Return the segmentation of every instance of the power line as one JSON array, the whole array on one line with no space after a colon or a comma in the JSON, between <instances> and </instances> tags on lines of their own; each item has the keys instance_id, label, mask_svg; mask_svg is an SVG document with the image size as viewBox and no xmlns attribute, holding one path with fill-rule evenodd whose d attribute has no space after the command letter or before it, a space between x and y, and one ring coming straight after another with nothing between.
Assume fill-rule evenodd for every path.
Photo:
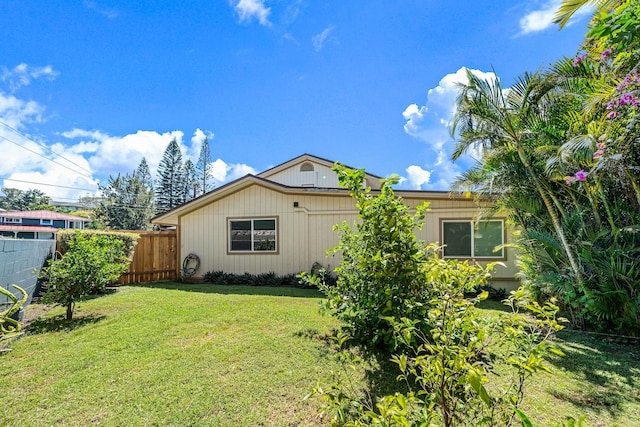
<instances>
[{"instance_id":1,"label":"power line","mask_svg":"<svg viewBox=\"0 0 640 427\"><path fill-rule=\"evenodd\" d=\"M93 173L91 171L79 165L73 161L56 152L52 149L44 144L41 143L30 138L18 130L14 128L6 123L0 120L0 125L4 125L3 126L24 138L28 141L32 142L42 147L46 150L67 161L71 164L88 173L91 174Z\"/></svg>"},{"instance_id":2,"label":"power line","mask_svg":"<svg viewBox=\"0 0 640 427\"><path fill-rule=\"evenodd\" d=\"M0 139L1 138L17 146L35 154L47 160L57 164L73 172L86 177L93 179L93 175L83 173L73 169L68 166L47 157L42 154L35 151L8 138L4 136L0 135Z\"/></svg>"},{"instance_id":3,"label":"power line","mask_svg":"<svg viewBox=\"0 0 640 427\"><path fill-rule=\"evenodd\" d=\"M30 181L16 179L10 178L0 178L2 180L18 182L31 184L38 185L53 187L69 189L84 191L95 191L99 188L93 189L82 188L76 187L66 186L54 184L50 184Z\"/></svg>"}]
</instances>

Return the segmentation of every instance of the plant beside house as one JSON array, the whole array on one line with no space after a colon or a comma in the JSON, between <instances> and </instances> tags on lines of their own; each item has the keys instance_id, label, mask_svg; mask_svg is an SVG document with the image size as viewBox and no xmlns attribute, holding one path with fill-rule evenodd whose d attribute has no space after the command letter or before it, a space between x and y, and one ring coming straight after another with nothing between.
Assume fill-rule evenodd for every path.
<instances>
[{"instance_id":1,"label":"plant beside house","mask_svg":"<svg viewBox=\"0 0 640 427\"><path fill-rule=\"evenodd\" d=\"M60 305L66 307L66 320L72 319L76 302L85 296L94 293L103 292L107 286L117 281L121 274L127 270L134 250L137 235L130 233L104 232L82 232L77 230L61 234L61 248L64 253L61 258L53 260L41 273L47 287L47 291L42 299L42 303Z\"/></svg>"},{"instance_id":2,"label":"plant beside house","mask_svg":"<svg viewBox=\"0 0 640 427\"><path fill-rule=\"evenodd\" d=\"M364 171L350 170L337 165L336 169L342 185L349 189L359 211L359 220L353 227L346 223L335 228L342 234L336 250L342 251L344 261L336 270L338 278L335 287L315 281L327 296L325 311L345 322L347 327L335 340L342 345L353 343L365 347L390 360L398 367L398 380L404 382L404 391L372 400L364 393L345 387L349 379L337 373L334 384L327 387L317 386L312 393L324 397L327 410L333 414L335 425L421 426L512 425L519 422L526 426L532 424L520 408L525 393L525 384L536 372L549 371L544 359L554 354L562 354L549 340L562 327L557 316L558 308L552 301L540 306L521 288L507 300L513 312L494 319L484 319L475 306L489 295L486 291L474 298L466 298L465 294L485 285L490 277L489 269L465 261L441 259L438 245L416 241L414 229L421 226L426 206L420 207L415 214L392 191L394 179L384 180L379 195L373 196L363 185ZM358 353L345 348L340 357L353 367L363 361Z\"/></svg>"}]
</instances>

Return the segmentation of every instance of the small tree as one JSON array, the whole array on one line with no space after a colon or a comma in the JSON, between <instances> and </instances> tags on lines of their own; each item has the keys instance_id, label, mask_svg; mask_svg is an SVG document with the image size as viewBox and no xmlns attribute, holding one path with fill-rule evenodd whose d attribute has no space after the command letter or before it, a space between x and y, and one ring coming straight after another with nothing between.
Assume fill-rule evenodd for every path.
<instances>
[{"instance_id":1,"label":"small tree","mask_svg":"<svg viewBox=\"0 0 640 427\"><path fill-rule=\"evenodd\" d=\"M340 185L349 189L359 211L359 221L352 227L346 222L333 228L341 234L340 243L332 250L342 253L343 263L335 269L338 277L336 286L322 287L328 298L326 305L328 311L348 324L354 337L363 342L392 349L397 342L393 336L393 329L383 317L407 318L418 318L425 310L424 303L429 295L420 271L426 255L424 245L415 238L415 231L422 226L427 204L419 206L415 214L411 214L408 207L394 193L391 186L397 181L393 178L383 181L379 196L375 196L363 187L365 171L349 169L338 165L334 169L338 174Z\"/></svg>"},{"instance_id":2,"label":"small tree","mask_svg":"<svg viewBox=\"0 0 640 427\"><path fill-rule=\"evenodd\" d=\"M49 266L44 268L42 274L47 282L48 290L43 298L43 302L56 304L66 307L66 319L71 321L76 302L82 297L95 292L103 291L106 286L116 281L119 277L128 267L130 261L123 239L112 233L85 233L75 230L73 236L66 241L67 251L62 257L51 262Z\"/></svg>"}]
</instances>

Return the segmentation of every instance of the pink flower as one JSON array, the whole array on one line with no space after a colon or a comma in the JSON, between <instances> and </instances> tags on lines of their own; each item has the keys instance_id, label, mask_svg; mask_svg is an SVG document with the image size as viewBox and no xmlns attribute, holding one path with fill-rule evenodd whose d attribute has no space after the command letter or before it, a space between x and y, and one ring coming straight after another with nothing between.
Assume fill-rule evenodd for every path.
<instances>
[{"instance_id":1,"label":"pink flower","mask_svg":"<svg viewBox=\"0 0 640 427\"><path fill-rule=\"evenodd\" d=\"M565 179L567 185L572 185L576 180L576 178L572 176L566 176Z\"/></svg>"},{"instance_id":2,"label":"pink flower","mask_svg":"<svg viewBox=\"0 0 640 427\"><path fill-rule=\"evenodd\" d=\"M604 142L606 139L606 134L602 134L604 135L601 135L598 139L600 142Z\"/></svg>"},{"instance_id":3,"label":"pink flower","mask_svg":"<svg viewBox=\"0 0 640 427\"><path fill-rule=\"evenodd\" d=\"M616 107L617 103L616 100L612 100L608 102L606 108L608 110L610 110Z\"/></svg>"},{"instance_id":4,"label":"pink flower","mask_svg":"<svg viewBox=\"0 0 640 427\"><path fill-rule=\"evenodd\" d=\"M598 142L600 143L597 143L597 148L600 150L604 150L608 147L607 146L605 143L601 142Z\"/></svg>"},{"instance_id":5,"label":"pink flower","mask_svg":"<svg viewBox=\"0 0 640 427\"><path fill-rule=\"evenodd\" d=\"M633 105L635 101L633 94L632 94L628 92L620 96L619 105L626 105L630 104Z\"/></svg>"},{"instance_id":6,"label":"pink flower","mask_svg":"<svg viewBox=\"0 0 640 427\"><path fill-rule=\"evenodd\" d=\"M618 112L613 111L609 113L608 113L606 117L609 119L615 118L619 116L621 114Z\"/></svg>"},{"instance_id":7,"label":"pink flower","mask_svg":"<svg viewBox=\"0 0 640 427\"><path fill-rule=\"evenodd\" d=\"M603 153L604 154L602 150L598 150L593 153L593 159L597 159L601 157L602 157Z\"/></svg>"},{"instance_id":8,"label":"pink flower","mask_svg":"<svg viewBox=\"0 0 640 427\"><path fill-rule=\"evenodd\" d=\"M576 172L574 176L577 181L586 181L586 179L589 173L583 170L579 170L581 171Z\"/></svg>"},{"instance_id":9,"label":"pink flower","mask_svg":"<svg viewBox=\"0 0 640 427\"><path fill-rule=\"evenodd\" d=\"M601 55L601 59L604 61L612 54L614 50L613 47L610 47L602 52Z\"/></svg>"},{"instance_id":10,"label":"pink flower","mask_svg":"<svg viewBox=\"0 0 640 427\"><path fill-rule=\"evenodd\" d=\"M580 66L578 65L582 62L583 62L587 55L585 52L583 55L580 55L575 58L572 64L574 68L575 67Z\"/></svg>"}]
</instances>

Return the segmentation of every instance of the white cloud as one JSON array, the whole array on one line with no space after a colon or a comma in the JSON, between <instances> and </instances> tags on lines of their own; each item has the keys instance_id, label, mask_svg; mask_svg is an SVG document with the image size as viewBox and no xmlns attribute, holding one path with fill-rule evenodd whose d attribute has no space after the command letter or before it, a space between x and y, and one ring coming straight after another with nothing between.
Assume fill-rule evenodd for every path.
<instances>
[{"instance_id":1,"label":"white cloud","mask_svg":"<svg viewBox=\"0 0 640 427\"><path fill-rule=\"evenodd\" d=\"M251 22L254 18L257 19L260 24L266 26L271 26L271 22L269 20L269 16L271 12L270 8L265 6L265 0L238 0L235 4L234 9L238 15L240 22Z\"/></svg>"},{"instance_id":2,"label":"white cloud","mask_svg":"<svg viewBox=\"0 0 640 427\"><path fill-rule=\"evenodd\" d=\"M88 161L95 173L102 175L108 175L120 173L129 173L136 169L142 158L145 157L153 174L157 167L168 144L174 139L178 142L184 155L186 148L182 143L184 133L178 130L170 132L160 133L153 131L146 131L140 130L135 133L122 136L111 136L99 131L88 131L74 128L71 132L63 132L63 136L69 139L80 140L70 144L64 144L71 150L86 150L85 153L89 154Z\"/></svg>"},{"instance_id":3,"label":"white cloud","mask_svg":"<svg viewBox=\"0 0 640 427\"><path fill-rule=\"evenodd\" d=\"M402 114L406 121L404 127L405 132L410 135L416 137L420 137L421 125L424 120L424 117L428 110L426 106L418 107L415 103L408 106Z\"/></svg>"},{"instance_id":4,"label":"white cloud","mask_svg":"<svg viewBox=\"0 0 640 427\"><path fill-rule=\"evenodd\" d=\"M325 43L325 42L329 36L333 31L336 28L335 25L331 25L323 30L321 33L317 34L312 37L312 42L314 49L318 52L322 49Z\"/></svg>"},{"instance_id":5,"label":"white cloud","mask_svg":"<svg viewBox=\"0 0 640 427\"><path fill-rule=\"evenodd\" d=\"M522 18L521 18L519 23L522 35L528 33L542 31L550 27L553 23L553 19L560 4L560 0L552 0L543 6L543 8L530 12Z\"/></svg>"},{"instance_id":6,"label":"white cloud","mask_svg":"<svg viewBox=\"0 0 640 427\"><path fill-rule=\"evenodd\" d=\"M120 15L116 9L104 8L99 6L95 1L86 0L82 3L86 8L94 10L106 17L110 19L115 19Z\"/></svg>"},{"instance_id":7,"label":"white cloud","mask_svg":"<svg viewBox=\"0 0 640 427\"><path fill-rule=\"evenodd\" d=\"M31 66L25 63L22 63L10 70L3 66L0 72L0 77L3 82L7 83L10 90L14 92L24 86L28 86L32 80L44 79L49 80L53 80L60 74L49 65L42 67L37 67Z\"/></svg>"},{"instance_id":8,"label":"white cloud","mask_svg":"<svg viewBox=\"0 0 640 427\"><path fill-rule=\"evenodd\" d=\"M140 131L122 136L113 136L99 130L72 129L58 134L61 140L51 143L27 133L28 125L43 121L44 106L32 101L27 102L16 97L0 92L0 152L7 161L0 162L0 186L25 190L38 189L56 200L70 201L82 196L97 193L99 181L105 184L109 175L133 172L145 156L151 172L155 175L158 165L167 146L172 139L176 139L182 151L184 159L190 158L196 162L204 138L208 138L210 142L214 139L214 132L197 128L188 141L184 141L184 132L179 130L161 133L156 131ZM216 183L222 183L256 171L246 164L229 164L218 158L212 165Z\"/></svg>"},{"instance_id":9,"label":"white cloud","mask_svg":"<svg viewBox=\"0 0 640 427\"><path fill-rule=\"evenodd\" d=\"M26 101L19 99L12 95L5 95L0 90L0 118L4 124L18 130L23 129L26 123L37 123L42 121L42 115L45 109L43 106L34 101ZM5 127L4 131L7 131L6 126L0 127L0 128L0 130Z\"/></svg>"},{"instance_id":10,"label":"white cloud","mask_svg":"<svg viewBox=\"0 0 640 427\"><path fill-rule=\"evenodd\" d=\"M554 25L553 20L561 4L561 0L549 0L538 9L532 11L520 19L519 24L520 30L520 35L543 31ZM593 7L583 7L577 11L569 22L570 25L586 15L590 15L593 11Z\"/></svg>"},{"instance_id":11,"label":"white cloud","mask_svg":"<svg viewBox=\"0 0 640 427\"><path fill-rule=\"evenodd\" d=\"M210 164L210 169L214 182L219 185L225 182L231 181L249 174L256 174L255 169L245 164L228 164L219 158Z\"/></svg>"},{"instance_id":12,"label":"white cloud","mask_svg":"<svg viewBox=\"0 0 640 427\"><path fill-rule=\"evenodd\" d=\"M406 170L407 176L406 180L407 180L412 189L416 189L418 190L422 188L422 186L429 183L431 175L430 171L425 170L419 166L411 165Z\"/></svg>"},{"instance_id":13,"label":"white cloud","mask_svg":"<svg viewBox=\"0 0 640 427\"><path fill-rule=\"evenodd\" d=\"M193 162L196 163L200 155L201 148L205 138L209 141L210 147L215 137L214 133L210 131L204 131L199 128L197 128L191 138L191 144L186 153L187 157L190 157Z\"/></svg>"},{"instance_id":14,"label":"white cloud","mask_svg":"<svg viewBox=\"0 0 640 427\"><path fill-rule=\"evenodd\" d=\"M463 67L453 73L448 74L441 79L436 87L427 90L427 100L425 105L411 104L403 111L402 115L405 120L404 129L405 133L425 143L428 160L425 165L426 169L413 165L406 169L408 176L405 183L413 188L437 189L442 190L447 190L455 177L462 169L458 163L470 163L473 159L467 155L455 164L449 158L455 144L449 133L449 129L456 106L456 99L459 93L458 85L468 83L467 68ZM469 70L476 76L491 81L497 78L494 73L477 70Z\"/></svg>"}]
</instances>

